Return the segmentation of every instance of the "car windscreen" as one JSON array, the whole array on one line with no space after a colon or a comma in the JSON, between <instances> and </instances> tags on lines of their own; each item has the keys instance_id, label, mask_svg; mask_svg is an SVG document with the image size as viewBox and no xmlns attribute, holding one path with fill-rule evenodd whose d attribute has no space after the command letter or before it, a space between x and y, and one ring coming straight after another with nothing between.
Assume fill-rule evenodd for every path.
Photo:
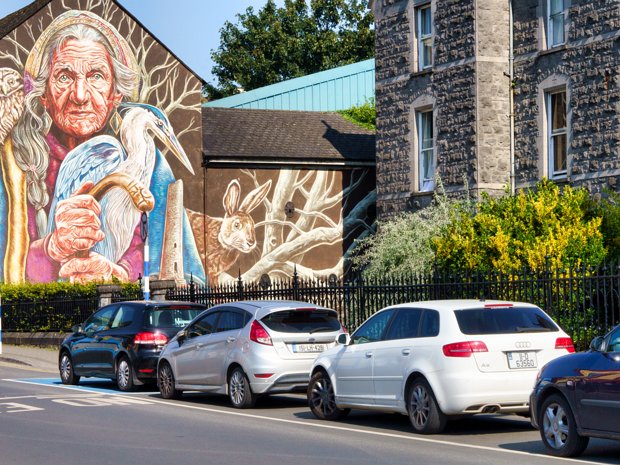
<instances>
[{"instance_id":1,"label":"car windscreen","mask_svg":"<svg viewBox=\"0 0 620 465\"><path fill-rule=\"evenodd\" d=\"M307 333L330 332L341 330L341 326L337 318L337 314L335 311L326 309L291 309L271 313L262 318L261 322L274 331L288 333Z\"/></svg>"},{"instance_id":2,"label":"car windscreen","mask_svg":"<svg viewBox=\"0 0 620 465\"><path fill-rule=\"evenodd\" d=\"M191 322L191 320L202 312L205 308L186 305L173 305L169 306L164 306L152 307L145 311L145 327L150 328L182 328Z\"/></svg>"},{"instance_id":3,"label":"car windscreen","mask_svg":"<svg viewBox=\"0 0 620 465\"><path fill-rule=\"evenodd\" d=\"M496 308L480 308L461 310L456 310L455 313L458 324L462 333L470 335L503 334L537 332L555 332L559 330L554 322L545 314L540 309L532 307L504 307Z\"/></svg>"}]
</instances>

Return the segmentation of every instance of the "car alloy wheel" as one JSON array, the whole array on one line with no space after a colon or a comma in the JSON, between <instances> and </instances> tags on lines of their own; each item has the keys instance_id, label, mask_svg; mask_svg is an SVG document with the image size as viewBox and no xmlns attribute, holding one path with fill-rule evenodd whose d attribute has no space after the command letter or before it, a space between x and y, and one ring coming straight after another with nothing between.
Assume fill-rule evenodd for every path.
<instances>
[{"instance_id":1,"label":"car alloy wheel","mask_svg":"<svg viewBox=\"0 0 620 465\"><path fill-rule=\"evenodd\" d=\"M328 375L324 371L319 371L313 375L308 387L307 394L309 407L315 416L320 419L327 420L337 420L345 417L349 413L350 409L341 409L337 407L335 400L335 395L332 383Z\"/></svg>"},{"instance_id":2,"label":"car alloy wheel","mask_svg":"<svg viewBox=\"0 0 620 465\"><path fill-rule=\"evenodd\" d=\"M67 352L63 352L60 362L59 367L60 374L61 380L63 384L74 385L78 384L80 377L75 375L71 357L69 355Z\"/></svg>"},{"instance_id":3,"label":"car alloy wheel","mask_svg":"<svg viewBox=\"0 0 620 465\"><path fill-rule=\"evenodd\" d=\"M552 395L542 404L539 421L541 438L548 452L553 455L565 457L571 457L581 454L585 449L589 441L589 437L583 437L578 435L576 427L576 423L569 403L561 395Z\"/></svg>"},{"instance_id":4,"label":"car alloy wheel","mask_svg":"<svg viewBox=\"0 0 620 465\"><path fill-rule=\"evenodd\" d=\"M133 375L133 371L130 363L126 356L124 356L118 361L116 377L118 388L122 391L132 391L134 388Z\"/></svg>"},{"instance_id":5,"label":"car alloy wheel","mask_svg":"<svg viewBox=\"0 0 620 465\"><path fill-rule=\"evenodd\" d=\"M233 406L236 408L250 408L254 406L257 397L252 392L247 377L244 372L240 367L236 367L230 376L228 388L229 392L229 397Z\"/></svg>"},{"instance_id":6,"label":"car alloy wheel","mask_svg":"<svg viewBox=\"0 0 620 465\"><path fill-rule=\"evenodd\" d=\"M445 427L448 418L440 410L432 390L425 379L420 378L414 381L409 391L408 401L408 410L411 423L415 431L422 434L436 434L441 432Z\"/></svg>"},{"instance_id":7,"label":"car alloy wheel","mask_svg":"<svg viewBox=\"0 0 620 465\"><path fill-rule=\"evenodd\" d=\"M162 362L159 369L158 378L158 385L161 396L166 399L173 399L180 398L182 394L182 391L175 389L175 381L171 366L166 362Z\"/></svg>"}]
</instances>

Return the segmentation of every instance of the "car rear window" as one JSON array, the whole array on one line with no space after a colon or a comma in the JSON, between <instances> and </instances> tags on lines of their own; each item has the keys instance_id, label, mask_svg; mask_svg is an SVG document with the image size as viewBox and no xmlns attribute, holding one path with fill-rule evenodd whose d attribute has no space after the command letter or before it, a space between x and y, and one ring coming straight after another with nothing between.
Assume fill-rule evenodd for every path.
<instances>
[{"instance_id":1,"label":"car rear window","mask_svg":"<svg viewBox=\"0 0 620 465\"><path fill-rule=\"evenodd\" d=\"M502 334L536 332L553 332L558 331L558 328L552 320L538 308L528 307L506 307L496 308L484 308L461 310L456 310L455 313L458 324L462 333L469 335Z\"/></svg>"},{"instance_id":2,"label":"car rear window","mask_svg":"<svg viewBox=\"0 0 620 465\"><path fill-rule=\"evenodd\" d=\"M261 320L267 327L277 332L294 333L309 333L338 331L341 327L335 311L326 309L293 309L270 313Z\"/></svg>"},{"instance_id":3,"label":"car rear window","mask_svg":"<svg viewBox=\"0 0 620 465\"><path fill-rule=\"evenodd\" d=\"M161 306L149 308L145 313L145 326L151 328L182 328L191 322L192 319L205 310L205 308L186 305L179 305L175 306Z\"/></svg>"}]
</instances>

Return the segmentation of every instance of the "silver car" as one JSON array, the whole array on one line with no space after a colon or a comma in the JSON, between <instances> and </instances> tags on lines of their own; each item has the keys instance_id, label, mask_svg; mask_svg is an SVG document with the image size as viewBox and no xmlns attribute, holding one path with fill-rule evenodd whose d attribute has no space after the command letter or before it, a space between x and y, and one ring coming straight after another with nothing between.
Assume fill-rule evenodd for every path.
<instances>
[{"instance_id":1,"label":"silver car","mask_svg":"<svg viewBox=\"0 0 620 465\"><path fill-rule=\"evenodd\" d=\"M244 301L217 305L205 311L191 321L188 326L176 335L163 350L158 361L158 385L161 395L166 399L179 397L184 390L197 390L228 395L235 408L251 408L259 395L283 392L304 391L308 387L310 369L316 356L328 348L334 347L336 338L345 330L338 320L336 311L307 303L291 301Z\"/></svg>"}]
</instances>

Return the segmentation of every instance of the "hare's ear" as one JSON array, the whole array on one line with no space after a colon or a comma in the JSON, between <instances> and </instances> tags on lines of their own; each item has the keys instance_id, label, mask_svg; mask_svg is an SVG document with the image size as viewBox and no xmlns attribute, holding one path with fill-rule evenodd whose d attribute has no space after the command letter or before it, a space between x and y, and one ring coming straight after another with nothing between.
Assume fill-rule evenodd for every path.
<instances>
[{"instance_id":1,"label":"hare's ear","mask_svg":"<svg viewBox=\"0 0 620 465\"><path fill-rule=\"evenodd\" d=\"M231 216L236 212L239 201L241 188L238 179L233 179L228 185L225 193L223 199L223 204L226 215Z\"/></svg>"},{"instance_id":2,"label":"hare's ear","mask_svg":"<svg viewBox=\"0 0 620 465\"><path fill-rule=\"evenodd\" d=\"M238 210L248 213L255 209L264 199L269 191L273 180L268 180L267 182L250 192L245 198Z\"/></svg>"}]
</instances>

